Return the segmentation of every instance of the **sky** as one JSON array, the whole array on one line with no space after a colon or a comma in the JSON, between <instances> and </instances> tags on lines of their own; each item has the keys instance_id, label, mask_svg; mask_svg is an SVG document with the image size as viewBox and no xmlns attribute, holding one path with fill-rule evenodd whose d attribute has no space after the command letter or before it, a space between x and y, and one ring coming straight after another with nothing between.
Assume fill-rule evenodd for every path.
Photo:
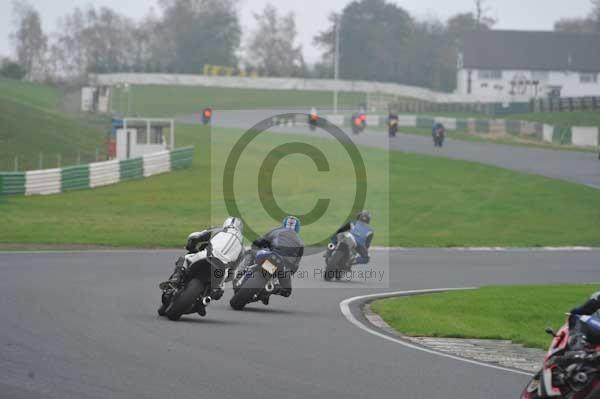
<instances>
[{"instance_id":1,"label":"sky","mask_svg":"<svg viewBox=\"0 0 600 399\"><path fill-rule=\"evenodd\" d=\"M586 15L590 8L590 0L488 0L489 14L498 20L497 29L541 30L551 30L556 20L565 17L577 17ZM311 44L313 36L326 28L328 15L333 11L340 11L352 0L240 0L240 19L245 35L255 27L253 14L263 9L268 2L274 3L281 12L293 11L296 16L296 23L306 62L311 63L319 60L320 51ZM56 31L56 23L59 18L78 6L82 7L91 4L95 6L107 6L135 19L142 18L152 6L158 11L157 1L152 0L29 0L30 4L40 11L46 32ZM459 12L470 11L473 7L473 0L388 0L404 8L417 18L435 17L439 19L445 19ZM0 0L0 56L11 56L13 51L9 36L12 29L12 0Z\"/></svg>"}]
</instances>

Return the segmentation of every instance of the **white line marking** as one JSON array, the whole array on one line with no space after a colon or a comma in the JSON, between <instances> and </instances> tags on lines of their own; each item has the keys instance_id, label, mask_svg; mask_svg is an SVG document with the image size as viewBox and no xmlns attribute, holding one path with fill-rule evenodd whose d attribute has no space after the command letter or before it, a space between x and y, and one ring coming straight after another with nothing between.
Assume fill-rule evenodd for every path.
<instances>
[{"instance_id":1,"label":"white line marking","mask_svg":"<svg viewBox=\"0 0 600 399\"><path fill-rule=\"evenodd\" d=\"M586 184L586 186L594 189L600 189L600 186L598 186L591 184Z\"/></svg>"},{"instance_id":2,"label":"white line marking","mask_svg":"<svg viewBox=\"0 0 600 399\"><path fill-rule=\"evenodd\" d=\"M466 363L527 376L532 376L533 374L527 372L490 364L473 360L467 359L449 354L422 347L394 338L370 328L359 321L352 313L350 309L350 304L357 301L368 299L399 296L404 296L418 294L439 293L441 292L477 289L474 287L466 288L435 289L423 290L419 290L403 291L387 293L366 295L353 297L340 302L340 308L342 313L346 318L350 322L359 328L371 334L384 339L401 345L408 348L420 351L438 356L460 361Z\"/></svg>"}]
</instances>

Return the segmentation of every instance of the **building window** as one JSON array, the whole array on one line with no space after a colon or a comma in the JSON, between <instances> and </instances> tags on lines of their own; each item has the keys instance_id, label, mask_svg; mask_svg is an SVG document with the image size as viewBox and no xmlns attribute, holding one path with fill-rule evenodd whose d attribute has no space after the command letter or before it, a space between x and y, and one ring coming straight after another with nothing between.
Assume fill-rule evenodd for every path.
<instances>
[{"instance_id":1,"label":"building window","mask_svg":"<svg viewBox=\"0 0 600 399\"><path fill-rule=\"evenodd\" d=\"M598 82L598 74L590 73L581 73L580 76L580 83L589 84Z\"/></svg>"},{"instance_id":2,"label":"building window","mask_svg":"<svg viewBox=\"0 0 600 399\"><path fill-rule=\"evenodd\" d=\"M498 70L482 70L478 71L478 78L481 80L502 80L503 75L502 71Z\"/></svg>"},{"instance_id":3,"label":"building window","mask_svg":"<svg viewBox=\"0 0 600 399\"><path fill-rule=\"evenodd\" d=\"M136 139L136 143L139 144L147 144L148 142L147 132L146 129L142 128L138 128L137 130Z\"/></svg>"},{"instance_id":4,"label":"building window","mask_svg":"<svg viewBox=\"0 0 600 399\"><path fill-rule=\"evenodd\" d=\"M158 126L153 126L152 129L151 133L150 144L155 144L160 145L164 144L162 127Z\"/></svg>"}]
</instances>

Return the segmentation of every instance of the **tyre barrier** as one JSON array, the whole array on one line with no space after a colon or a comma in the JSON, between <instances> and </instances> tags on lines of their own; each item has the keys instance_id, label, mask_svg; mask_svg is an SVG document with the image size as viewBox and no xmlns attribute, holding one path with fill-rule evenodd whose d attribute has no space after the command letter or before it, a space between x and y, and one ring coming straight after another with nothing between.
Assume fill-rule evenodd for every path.
<instances>
[{"instance_id":1,"label":"tyre barrier","mask_svg":"<svg viewBox=\"0 0 600 399\"><path fill-rule=\"evenodd\" d=\"M0 172L0 195L47 195L103 186L117 183L123 181L139 179L176 170L190 167L193 160L194 147L186 147L170 151L165 151L145 155L139 158L124 160L116 160L52 169L21 172Z\"/></svg>"}]
</instances>

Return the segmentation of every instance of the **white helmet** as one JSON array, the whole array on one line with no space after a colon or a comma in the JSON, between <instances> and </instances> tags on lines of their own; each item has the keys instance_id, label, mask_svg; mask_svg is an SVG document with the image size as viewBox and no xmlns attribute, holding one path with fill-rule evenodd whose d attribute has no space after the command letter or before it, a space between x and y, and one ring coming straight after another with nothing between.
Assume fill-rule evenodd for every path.
<instances>
[{"instance_id":1,"label":"white helmet","mask_svg":"<svg viewBox=\"0 0 600 399\"><path fill-rule=\"evenodd\" d=\"M240 235L242 235L244 226L242 220L238 218L234 217L230 217L225 220L225 221L223 225L223 230L226 231L230 229L233 229L238 231Z\"/></svg>"}]
</instances>

